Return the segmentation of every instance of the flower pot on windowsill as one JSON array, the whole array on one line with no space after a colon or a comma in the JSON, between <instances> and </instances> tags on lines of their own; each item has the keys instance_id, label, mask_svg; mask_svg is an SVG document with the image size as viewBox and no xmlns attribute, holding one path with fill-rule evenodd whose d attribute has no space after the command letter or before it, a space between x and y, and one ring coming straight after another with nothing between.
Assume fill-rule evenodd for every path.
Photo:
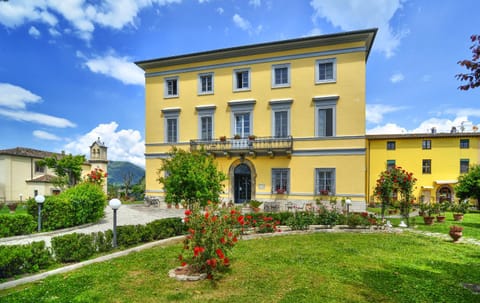
<instances>
[{"instance_id":1,"label":"flower pot on windowsill","mask_svg":"<svg viewBox=\"0 0 480 303\"><path fill-rule=\"evenodd\" d=\"M248 139L253 141L254 139L255 141L256 136L254 135L250 135L249 134Z\"/></svg>"},{"instance_id":2,"label":"flower pot on windowsill","mask_svg":"<svg viewBox=\"0 0 480 303\"><path fill-rule=\"evenodd\" d=\"M275 191L277 192L275 193L280 194L285 194L285 190L281 189L279 189Z\"/></svg>"},{"instance_id":3,"label":"flower pot on windowsill","mask_svg":"<svg viewBox=\"0 0 480 303\"><path fill-rule=\"evenodd\" d=\"M226 140L226 136L222 136L219 138L221 142L225 142Z\"/></svg>"},{"instance_id":4,"label":"flower pot on windowsill","mask_svg":"<svg viewBox=\"0 0 480 303\"><path fill-rule=\"evenodd\" d=\"M234 134L234 139L241 139L241 136L237 134L235 136Z\"/></svg>"}]
</instances>

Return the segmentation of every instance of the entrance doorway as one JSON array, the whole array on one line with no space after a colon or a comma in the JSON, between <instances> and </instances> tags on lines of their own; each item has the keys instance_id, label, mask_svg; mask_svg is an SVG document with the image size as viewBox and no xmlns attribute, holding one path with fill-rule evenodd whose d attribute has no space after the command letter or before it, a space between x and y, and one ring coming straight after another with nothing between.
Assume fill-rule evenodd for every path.
<instances>
[{"instance_id":1,"label":"entrance doorway","mask_svg":"<svg viewBox=\"0 0 480 303\"><path fill-rule=\"evenodd\" d=\"M243 203L251 200L251 171L249 167L245 164L241 164L234 168L234 203Z\"/></svg>"},{"instance_id":2,"label":"entrance doorway","mask_svg":"<svg viewBox=\"0 0 480 303\"><path fill-rule=\"evenodd\" d=\"M452 192L449 186L444 186L440 188L437 193L437 201L441 203L444 202L452 202Z\"/></svg>"}]
</instances>

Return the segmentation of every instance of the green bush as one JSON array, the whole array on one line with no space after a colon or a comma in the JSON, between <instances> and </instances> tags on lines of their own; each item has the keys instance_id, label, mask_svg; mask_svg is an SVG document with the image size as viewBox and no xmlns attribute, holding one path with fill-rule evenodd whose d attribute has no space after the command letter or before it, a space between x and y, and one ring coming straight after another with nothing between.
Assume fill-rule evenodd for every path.
<instances>
[{"instance_id":1,"label":"green bush","mask_svg":"<svg viewBox=\"0 0 480 303\"><path fill-rule=\"evenodd\" d=\"M76 262L87 259L93 255L95 251L94 246L93 235L81 234L77 233L73 233L52 238L52 248L54 252L56 260L63 263L70 262Z\"/></svg>"},{"instance_id":2,"label":"green bush","mask_svg":"<svg viewBox=\"0 0 480 303\"><path fill-rule=\"evenodd\" d=\"M17 214L13 215L5 214L0 214L0 237L8 237L18 235L29 234L34 232L37 226L37 223L31 215L27 214Z\"/></svg>"},{"instance_id":3,"label":"green bush","mask_svg":"<svg viewBox=\"0 0 480 303\"><path fill-rule=\"evenodd\" d=\"M0 278L9 278L20 274L36 272L39 270L47 267L54 262L50 251L46 248L44 240L40 242L34 242L30 244L22 245L0 246Z\"/></svg>"},{"instance_id":4,"label":"green bush","mask_svg":"<svg viewBox=\"0 0 480 303\"><path fill-rule=\"evenodd\" d=\"M319 211L318 215L315 219L315 224L333 226L338 224L341 222L339 222L341 215L337 210L333 209L334 210L329 210L322 206Z\"/></svg>"},{"instance_id":5,"label":"green bush","mask_svg":"<svg viewBox=\"0 0 480 303\"><path fill-rule=\"evenodd\" d=\"M307 226L314 224L315 220L315 214L312 212L295 212L293 216L290 217L287 221L287 225L293 230L305 230L309 227Z\"/></svg>"},{"instance_id":6,"label":"green bush","mask_svg":"<svg viewBox=\"0 0 480 303\"><path fill-rule=\"evenodd\" d=\"M106 198L101 187L97 185L89 183L81 183L55 196L48 196L42 206L42 230L46 231L70 227L92 222L96 222L104 216L104 211L106 204ZM37 221L38 215L38 207L34 199L27 200L27 210Z\"/></svg>"},{"instance_id":7,"label":"green bush","mask_svg":"<svg viewBox=\"0 0 480 303\"><path fill-rule=\"evenodd\" d=\"M147 227L151 230L153 239L158 240L184 234L186 233L186 225L181 222L183 221L179 218L164 218L166 219L161 219L153 221L147 224Z\"/></svg>"},{"instance_id":8,"label":"green bush","mask_svg":"<svg viewBox=\"0 0 480 303\"><path fill-rule=\"evenodd\" d=\"M112 230L108 230L104 232L102 232L92 233L94 244L95 251L100 252L107 252L113 249L113 234Z\"/></svg>"}]
</instances>

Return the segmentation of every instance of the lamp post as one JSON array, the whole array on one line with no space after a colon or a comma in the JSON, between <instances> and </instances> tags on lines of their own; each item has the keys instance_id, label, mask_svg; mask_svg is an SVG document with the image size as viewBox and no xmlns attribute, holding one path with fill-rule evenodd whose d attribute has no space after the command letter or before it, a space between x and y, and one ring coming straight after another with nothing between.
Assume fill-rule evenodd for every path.
<instances>
[{"instance_id":1,"label":"lamp post","mask_svg":"<svg viewBox=\"0 0 480 303\"><path fill-rule=\"evenodd\" d=\"M46 198L42 195L39 195L35 196L35 201L37 202L38 208L38 232L42 231L41 230L41 212L42 204L44 203L45 199Z\"/></svg>"},{"instance_id":2,"label":"lamp post","mask_svg":"<svg viewBox=\"0 0 480 303\"><path fill-rule=\"evenodd\" d=\"M20 203L22 203L23 195L21 192L19 195Z\"/></svg>"},{"instance_id":3,"label":"lamp post","mask_svg":"<svg viewBox=\"0 0 480 303\"><path fill-rule=\"evenodd\" d=\"M121 201L118 199L114 198L109 201L109 205L112 209L113 211L113 246L114 248L117 247L117 235L116 231L117 219L117 211L120 207L121 205Z\"/></svg>"},{"instance_id":4,"label":"lamp post","mask_svg":"<svg viewBox=\"0 0 480 303\"><path fill-rule=\"evenodd\" d=\"M347 210L347 217L349 214L349 210L350 206L352 203L352 202L350 198L347 198L345 202L346 202Z\"/></svg>"}]
</instances>

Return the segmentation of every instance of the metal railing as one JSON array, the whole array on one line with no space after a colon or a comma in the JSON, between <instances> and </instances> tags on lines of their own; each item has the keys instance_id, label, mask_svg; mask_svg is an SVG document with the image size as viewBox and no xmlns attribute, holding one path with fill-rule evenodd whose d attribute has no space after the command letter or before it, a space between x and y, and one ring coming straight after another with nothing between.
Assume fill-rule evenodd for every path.
<instances>
[{"instance_id":1,"label":"metal railing","mask_svg":"<svg viewBox=\"0 0 480 303\"><path fill-rule=\"evenodd\" d=\"M192 151L204 149L206 152L217 153L239 153L250 152L270 154L271 153L284 153L288 154L291 153L293 146L293 138L289 136L287 137L258 137L232 138L220 137L219 139L205 140L190 140L190 147Z\"/></svg>"}]
</instances>

